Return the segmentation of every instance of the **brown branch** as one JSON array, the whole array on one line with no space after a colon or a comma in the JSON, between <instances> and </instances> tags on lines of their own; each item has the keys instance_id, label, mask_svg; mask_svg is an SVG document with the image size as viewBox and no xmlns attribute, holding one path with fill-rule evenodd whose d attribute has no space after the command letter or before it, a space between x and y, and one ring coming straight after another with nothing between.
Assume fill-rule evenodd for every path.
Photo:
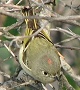
<instances>
[{"instance_id":1,"label":"brown branch","mask_svg":"<svg viewBox=\"0 0 80 90\"><path fill-rule=\"evenodd\" d=\"M66 43L78 38L79 37L70 37L72 38L65 39L55 44L58 45L64 43Z\"/></svg>"},{"instance_id":2,"label":"brown branch","mask_svg":"<svg viewBox=\"0 0 80 90\"><path fill-rule=\"evenodd\" d=\"M6 34L6 32L8 32L10 30L20 26L23 22L23 20L19 20L19 21L15 23L10 26L4 27L0 27L0 32L1 30L2 34Z\"/></svg>"},{"instance_id":3,"label":"brown branch","mask_svg":"<svg viewBox=\"0 0 80 90\"><path fill-rule=\"evenodd\" d=\"M21 25L25 18L32 19L45 19L51 21L56 20L54 21L59 20L61 20L60 16L59 18L46 17L36 16L28 16L24 17L24 15L22 21L20 21L10 26L3 28L4 31L8 31L14 28L19 26L20 25ZM14 14L10 15L12 14L8 12L8 15L14 17L15 17ZM72 25L74 22L72 24L72 21L63 21L66 22L71 22ZM76 21L75 24L76 25L80 26L79 23L78 25ZM23 17L19 15L19 19L21 17ZM17 14L16 17L18 17ZM1 27L0 29L2 29ZM5 13L6 15L6 12ZM60 29L60 28L59 27L59 29ZM54 30L54 29L53 28L53 30ZM57 30L56 29L56 31L57 31Z\"/></svg>"},{"instance_id":4,"label":"brown branch","mask_svg":"<svg viewBox=\"0 0 80 90\"><path fill-rule=\"evenodd\" d=\"M14 88L15 88L26 85L27 86L28 85L32 86L37 89L40 90L38 89L43 90L44 90L40 82L38 83L36 83L34 79L27 74L22 70L18 71L17 70L15 77L14 75L11 79L10 77L10 80L5 81L1 86L0 84L0 90L2 89L3 90L10 90Z\"/></svg>"},{"instance_id":5,"label":"brown branch","mask_svg":"<svg viewBox=\"0 0 80 90\"><path fill-rule=\"evenodd\" d=\"M80 23L74 20L79 20L80 19L80 15L69 16L65 16L57 15L58 16L54 15L53 14L52 12L53 17L49 17L35 16L27 16L22 18L24 19L28 18L29 19L44 19L50 21L60 21L72 24L80 26ZM0 14L2 14L13 17L19 19L23 17L19 14L20 15L17 14L16 16L15 13L13 13L7 12L2 9L0 9ZM6 4L2 4L4 5L0 5L4 7L9 7L16 8L21 10L23 7L24 6L19 6L8 4L10 5Z\"/></svg>"},{"instance_id":6,"label":"brown branch","mask_svg":"<svg viewBox=\"0 0 80 90\"><path fill-rule=\"evenodd\" d=\"M22 10L20 9L24 8L24 6L20 6L12 4L0 4L0 7L12 8Z\"/></svg>"},{"instance_id":7,"label":"brown branch","mask_svg":"<svg viewBox=\"0 0 80 90\"><path fill-rule=\"evenodd\" d=\"M7 77L9 80L10 77L11 76L7 74L1 71L0 70L0 74L3 76Z\"/></svg>"},{"instance_id":8,"label":"brown branch","mask_svg":"<svg viewBox=\"0 0 80 90\"><path fill-rule=\"evenodd\" d=\"M50 29L50 31L58 31L65 34L69 36L69 37L80 38L80 35L76 34L70 30L68 28L68 30L61 28L58 27Z\"/></svg>"},{"instance_id":9,"label":"brown branch","mask_svg":"<svg viewBox=\"0 0 80 90\"><path fill-rule=\"evenodd\" d=\"M59 45L54 44L55 47L58 48L68 49L73 50L80 50L80 48L76 47L72 47Z\"/></svg>"},{"instance_id":10,"label":"brown branch","mask_svg":"<svg viewBox=\"0 0 80 90\"><path fill-rule=\"evenodd\" d=\"M28 19L26 18L31 19L37 19L41 20L42 19L47 20L51 22L53 21L57 21L69 24L71 24L75 25L80 26L80 23L75 20L79 19L78 20L80 19L80 15L70 16L64 16L54 17L50 17L38 16L34 15L36 16L27 16L22 18L24 19Z\"/></svg>"},{"instance_id":11,"label":"brown branch","mask_svg":"<svg viewBox=\"0 0 80 90\"><path fill-rule=\"evenodd\" d=\"M5 9L0 9L0 14L10 16L14 18L21 19L21 15L16 14L18 15L14 14L16 13L11 13L4 10Z\"/></svg>"}]
</instances>

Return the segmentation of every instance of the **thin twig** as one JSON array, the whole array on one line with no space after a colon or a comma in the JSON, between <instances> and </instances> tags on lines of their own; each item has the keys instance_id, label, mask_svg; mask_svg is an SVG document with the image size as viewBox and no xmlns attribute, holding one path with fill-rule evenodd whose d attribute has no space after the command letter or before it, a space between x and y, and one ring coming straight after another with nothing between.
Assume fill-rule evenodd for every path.
<instances>
[{"instance_id":1,"label":"thin twig","mask_svg":"<svg viewBox=\"0 0 80 90\"><path fill-rule=\"evenodd\" d=\"M19 61L15 55L5 43L4 45L5 47L15 59L18 63Z\"/></svg>"},{"instance_id":2,"label":"thin twig","mask_svg":"<svg viewBox=\"0 0 80 90\"><path fill-rule=\"evenodd\" d=\"M0 74L8 78L10 78L10 75L7 74L1 71L0 70Z\"/></svg>"},{"instance_id":3,"label":"thin twig","mask_svg":"<svg viewBox=\"0 0 80 90\"><path fill-rule=\"evenodd\" d=\"M21 84L16 85L13 87L7 89L11 90L14 89L14 88L26 85L30 85L34 83L34 81L30 80L29 82L25 82Z\"/></svg>"},{"instance_id":4,"label":"thin twig","mask_svg":"<svg viewBox=\"0 0 80 90\"><path fill-rule=\"evenodd\" d=\"M0 31L4 32L3 31L7 32L12 29L20 26L23 22L23 20L19 20L19 21L15 23L10 26L4 27L0 29L4 29Z\"/></svg>"},{"instance_id":5,"label":"thin twig","mask_svg":"<svg viewBox=\"0 0 80 90\"><path fill-rule=\"evenodd\" d=\"M0 14L1 14L13 17L14 18L20 19L21 17L22 16L17 14L17 15L14 13L7 12L3 9L0 9Z\"/></svg>"},{"instance_id":6,"label":"thin twig","mask_svg":"<svg viewBox=\"0 0 80 90\"><path fill-rule=\"evenodd\" d=\"M33 37L35 36L44 29L44 26L45 28L48 23L47 21L43 26L34 33L32 35L26 36L15 36L11 37L5 36L8 38L13 39L10 44L10 46L11 46L13 42L18 40L21 39Z\"/></svg>"},{"instance_id":7,"label":"thin twig","mask_svg":"<svg viewBox=\"0 0 80 90\"><path fill-rule=\"evenodd\" d=\"M64 43L66 43L78 38L79 37L72 37L61 41L55 44L58 45Z\"/></svg>"},{"instance_id":8,"label":"thin twig","mask_svg":"<svg viewBox=\"0 0 80 90\"><path fill-rule=\"evenodd\" d=\"M70 36L70 37L74 36L76 38L80 38L80 35L76 34L73 32L69 30L64 29L57 27L56 29L54 28L50 29L50 31L58 31L66 34Z\"/></svg>"},{"instance_id":9,"label":"thin twig","mask_svg":"<svg viewBox=\"0 0 80 90\"><path fill-rule=\"evenodd\" d=\"M76 47L65 46L59 45L54 44L55 47L58 48L68 49L73 50L80 50L80 48Z\"/></svg>"}]
</instances>

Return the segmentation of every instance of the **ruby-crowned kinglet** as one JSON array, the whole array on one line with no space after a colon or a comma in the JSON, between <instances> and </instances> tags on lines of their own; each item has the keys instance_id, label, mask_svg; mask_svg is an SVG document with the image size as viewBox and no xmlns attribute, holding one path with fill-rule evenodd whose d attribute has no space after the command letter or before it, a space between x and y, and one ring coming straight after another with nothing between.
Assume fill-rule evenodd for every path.
<instances>
[{"instance_id":1,"label":"ruby-crowned kinglet","mask_svg":"<svg viewBox=\"0 0 80 90\"><path fill-rule=\"evenodd\" d=\"M33 39L29 44L26 49L26 51L23 45L20 49L19 56L19 61L21 65L21 66L26 73L27 73L35 79L45 84L48 83L50 83L54 81L57 74L58 75L60 72L60 59L58 55L58 53L56 49L53 45L52 43L45 39L41 37L37 37Z\"/></svg>"},{"instance_id":2,"label":"ruby-crowned kinglet","mask_svg":"<svg viewBox=\"0 0 80 90\"><path fill-rule=\"evenodd\" d=\"M49 35L48 34L45 30L42 30L39 34L34 37L34 36L30 38L24 38L24 40L19 52L19 61L24 71L36 80L37 80L43 83L43 84L50 83L54 81L56 76L60 74L61 65L60 60L60 58L57 50L52 43L52 42ZM25 35L27 36L31 35L35 32L40 28L36 20L33 20L33 21L29 19L26 19L25 21L27 25L26 31ZM33 13L32 9L26 9L26 7L23 11L23 15L28 15L32 16L33 14ZM30 24L33 22L35 24ZM27 10L27 13L24 11ZM31 27L32 25L32 29Z\"/></svg>"}]
</instances>

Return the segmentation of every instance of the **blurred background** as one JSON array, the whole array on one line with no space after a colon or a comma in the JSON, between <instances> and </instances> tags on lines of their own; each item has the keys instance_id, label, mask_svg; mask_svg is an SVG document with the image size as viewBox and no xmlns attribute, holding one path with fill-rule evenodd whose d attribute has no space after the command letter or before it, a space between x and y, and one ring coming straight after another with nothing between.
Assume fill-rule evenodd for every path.
<instances>
[{"instance_id":1,"label":"blurred background","mask_svg":"<svg viewBox=\"0 0 80 90\"><path fill-rule=\"evenodd\" d=\"M56 0L56 6L54 8L54 12L55 12L63 16L76 15L80 15L80 0ZM10 53L9 52L5 47L1 45L1 42L0 45L0 71L4 72L10 75L10 76L13 75L17 66L17 63L14 58L12 58ZM75 50L60 48L58 48L58 49L62 55L66 58L66 60L70 65L72 67L76 74L80 75L80 50ZM73 30L71 31L77 34L80 35L80 27L75 25L68 24L61 22L56 21L51 23L51 28L54 28L59 27L64 29L68 29ZM55 44L62 41L63 40L64 40L69 38L69 36L58 31L57 32L55 31L51 31L51 38L54 44ZM11 17L6 16L4 15L0 15L0 27L6 27L11 25L17 21L17 20ZM74 39L69 42L61 43L60 44L60 45L70 47L76 47L80 48L80 39ZM20 35L20 27L15 29L10 30L10 33L15 36ZM80 90L80 89L68 75L65 76L69 79L68 80L73 87L77 89L75 90ZM11 40L6 38L3 36L1 36L0 39L6 42L10 42ZM0 75L1 79L0 77L0 83L1 83L8 78L3 77L5 76ZM27 1L25 0L21 0L23 1L19 4L22 5L26 5ZM8 1L9 0L0 0L0 3L4 3ZM13 0L15 4L20 1L18 0ZM14 52L18 52L15 50L14 48ZM1 35L1 31L0 33Z\"/></svg>"}]
</instances>

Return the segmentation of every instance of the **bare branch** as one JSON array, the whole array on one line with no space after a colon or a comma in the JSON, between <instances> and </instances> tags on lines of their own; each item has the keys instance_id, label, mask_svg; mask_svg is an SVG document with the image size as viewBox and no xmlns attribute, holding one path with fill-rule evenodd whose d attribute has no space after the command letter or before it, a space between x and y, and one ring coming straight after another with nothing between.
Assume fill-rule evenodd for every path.
<instances>
[{"instance_id":1,"label":"bare branch","mask_svg":"<svg viewBox=\"0 0 80 90\"><path fill-rule=\"evenodd\" d=\"M65 46L59 45L54 44L55 47L58 48L68 49L73 50L80 50L80 48L76 47Z\"/></svg>"}]
</instances>

